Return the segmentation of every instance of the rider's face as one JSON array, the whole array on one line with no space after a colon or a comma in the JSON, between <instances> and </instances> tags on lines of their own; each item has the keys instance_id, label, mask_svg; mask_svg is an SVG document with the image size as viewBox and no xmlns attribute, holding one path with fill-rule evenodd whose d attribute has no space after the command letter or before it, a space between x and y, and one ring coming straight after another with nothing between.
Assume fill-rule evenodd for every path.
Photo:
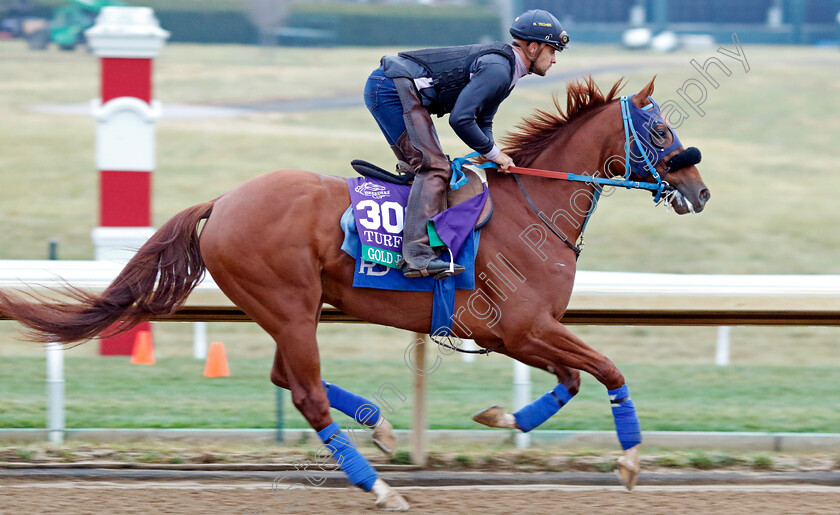
<instances>
[{"instance_id":1,"label":"rider's face","mask_svg":"<svg viewBox=\"0 0 840 515\"><path fill-rule=\"evenodd\" d=\"M542 48L538 52L536 59L534 61L533 73L544 77L550 68L556 62L555 55L556 51L552 46L545 44L541 44Z\"/></svg>"}]
</instances>

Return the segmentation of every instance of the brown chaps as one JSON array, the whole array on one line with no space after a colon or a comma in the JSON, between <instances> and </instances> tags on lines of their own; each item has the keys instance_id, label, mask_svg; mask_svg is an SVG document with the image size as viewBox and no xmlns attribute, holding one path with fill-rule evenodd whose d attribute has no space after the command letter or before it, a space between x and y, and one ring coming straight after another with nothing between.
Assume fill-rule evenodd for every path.
<instances>
[{"instance_id":1,"label":"brown chaps","mask_svg":"<svg viewBox=\"0 0 840 515\"><path fill-rule=\"evenodd\" d=\"M426 225L427 221L444 209L446 193L451 176L450 164L440 145L432 120L427 110L423 107L411 80L404 78L395 78L394 82L401 101L406 129L392 148L398 160L407 163L409 170L416 175L408 199L404 226L403 257L411 269L425 270L439 252L431 248Z\"/></svg>"}]
</instances>

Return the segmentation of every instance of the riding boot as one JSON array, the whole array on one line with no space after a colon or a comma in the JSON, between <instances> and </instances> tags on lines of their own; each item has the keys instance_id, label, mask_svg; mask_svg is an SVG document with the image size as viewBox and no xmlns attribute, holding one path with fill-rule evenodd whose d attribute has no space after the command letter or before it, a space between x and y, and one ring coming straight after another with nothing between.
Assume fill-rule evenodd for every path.
<instances>
[{"instance_id":1,"label":"riding boot","mask_svg":"<svg viewBox=\"0 0 840 515\"><path fill-rule=\"evenodd\" d=\"M445 198L452 172L448 159L442 151L431 118L418 97L411 81L407 79L394 79L403 107L403 114L406 126L406 130L397 141L395 146L406 158L411 171L416 175L408 199L404 226L403 257L405 261L403 272L406 277L416 277L432 275L439 279L459 273L464 270L463 266L455 264L450 265L437 257L439 252L431 248L427 228L427 221L445 208Z\"/></svg>"},{"instance_id":2,"label":"riding boot","mask_svg":"<svg viewBox=\"0 0 840 515\"><path fill-rule=\"evenodd\" d=\"M439 252L431 247L427 227L427 220L442 210L438 198L438 186L434 181L434 176L420 172L416 175L409 195L404 226L403 258L406 262L402 269L405 277L424 277L430 275L440 279L459 273L464 270L463 266L454 263L450 272L450 264L437 257Z\"/></svg>"}]
</instances>

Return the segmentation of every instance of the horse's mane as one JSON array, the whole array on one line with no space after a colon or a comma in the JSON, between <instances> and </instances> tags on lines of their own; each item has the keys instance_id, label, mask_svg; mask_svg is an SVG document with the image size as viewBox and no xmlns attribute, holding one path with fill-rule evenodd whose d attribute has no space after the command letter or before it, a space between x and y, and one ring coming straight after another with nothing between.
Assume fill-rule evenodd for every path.
<instances>
[{"instance_id":1,"label":"horse's mane","mask_svg":"<svg viewBox=\"0 0 840 515\"><path fill-rule=\"evenodd\" d=\"M573 121L615 100L618 93L624 85L622 77L615 83L605 96L590 74L586 79L573 81L567 85L566 112L563 112L558 95L553 95L553 100L557 113L539 109L530 117L517 124L516 129L501 139L505 151L518 166L529 166L540 153L553 142L554 137Z\"/></svg>"}]
</instances>

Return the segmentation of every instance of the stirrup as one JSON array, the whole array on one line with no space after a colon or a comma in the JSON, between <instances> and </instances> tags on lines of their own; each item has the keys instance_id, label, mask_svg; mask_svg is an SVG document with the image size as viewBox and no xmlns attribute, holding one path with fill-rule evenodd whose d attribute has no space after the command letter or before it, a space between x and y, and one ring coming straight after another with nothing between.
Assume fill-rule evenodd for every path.
<instances>
[{"instance_id":1,"label":"stirrup","mask_svg":"<svg viewBox=\"0 0 840 515\"><path fill-rule=\"evenodd\" d=\"M453 262L448 263L439 258L434 258L425 269L412 268L403 260L401 268L405 277L410 278L425 277L432 276L436 279L444 279L460 273L464 271L466 267Z\"/></svg>"},{"instance_id":2,"label":"stirrup","mask_svg":"<svg viewBox=\"0 0 840 515\"><path fill-rule=\"evenodd\" d=\"M434 275L434 279L439 280L445 279L451 277L460 273L464 271L465 267L454 262L454 257L450 248L445 249L448 251L450 256L450 260L449 265L447 269Z\"/></svg>"}]
</instances>

